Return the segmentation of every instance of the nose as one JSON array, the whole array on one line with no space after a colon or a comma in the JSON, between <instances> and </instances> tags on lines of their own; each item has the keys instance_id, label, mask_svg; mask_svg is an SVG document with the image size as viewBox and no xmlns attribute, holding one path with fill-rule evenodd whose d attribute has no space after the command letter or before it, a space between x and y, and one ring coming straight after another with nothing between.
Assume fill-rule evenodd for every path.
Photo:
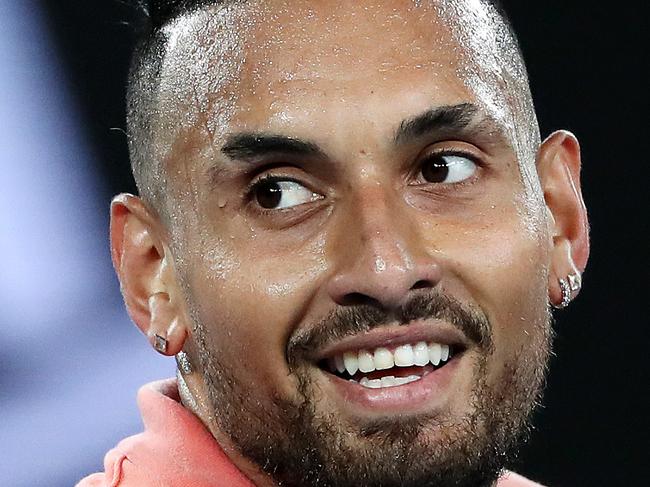
<instances>
[{"instance_id":1,"label":"nose","mask_svg":"<svg viewBox=\"0 0 650 487\"><path fill-rule=\"evenodd\" d=\"M332 300L342 306L368 304L388 309L395 309L405 302L415 290L435 288L441 280L441 266L434 256L433 249L427 249L424 240L417 230L417 223L411 209L402 201L389 200L381 191L357 200L346 221L341 222L336 248L338 258L336 270L328 281L327 290Z\"/></svg>"}]
</instances>

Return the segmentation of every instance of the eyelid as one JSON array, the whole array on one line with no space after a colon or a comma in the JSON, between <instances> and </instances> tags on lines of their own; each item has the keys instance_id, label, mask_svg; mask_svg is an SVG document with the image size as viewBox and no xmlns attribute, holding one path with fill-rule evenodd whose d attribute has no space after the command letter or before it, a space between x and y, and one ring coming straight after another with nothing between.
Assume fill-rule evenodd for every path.
<instances>
[{"instance_id":1,"label":"eyelid","mask_svg":"<svg viewBox=\"0 0 650 487\"><path fill-rule=\"evenodd\" d=\"M248 188L255 188L261 184L267 182L286 181L290 181L305 185L300 181L291 176L269 173L264 174L256 177L249 183Z\"/></svg>"},{"instance_id":2,"label":"eyelid","mask_svg":"<svg viewBox=\"0 0 650 487\"><path fill-rule=\"evenodd\" d=\"M318 193L319 192L312 190L310 186L303 181L295 177L281 174L266 173L253 179L248 185L245 191L245 193L249 199L253 195L255 190L262 184L269 182L276 182L280 181L293 182L300 185L313 192Z\"/></svg>"},{"instance_id":3,"label":"eyelid","mask_svg":"<svg viewBox=\"0 0 650 487\"><path fill-rule=\"evenodd\" d=\"M416 186L425 185L423 186L435 185L441 188L446 187L451 188L463 186L476 182L478 171L486 168L487 164L484 158L479 156L469 149L460 149L457 147L438 147L431 150L430 146L424 151L422 151L420 156L415 159L414 166L409 177L412 185ZM435 183L427 181L421 183L423 167L432 159L446 156L453 156L465 158L472 162L476 168L471 177L460 181Z\"/></svg>"},{"instance_id":4,"label":"eyelid","mask_svg":"<svg viewBox=\"0 0 650 487\"><path fill-rule=\"evenodd\" d=\"M426 162L430 157L453 156L466 157L479 167L485 168L489 168L488 155L473 144L459 140L444 141L436 142L427 146L419 153L414 162L416 172L423 162Z\"/></svg>"},{"instance_id":5,"label":"eyelid","mask_svg":"<svg viewBox=\"0 0 650 487\"><path fill-rule=\"evenodd\" d=\"M448 156L453 156L464 157L470 160L478 166L486 166L485 158L468 149L463 149L456 147L446 147L444 148L435 148L427 151L415 160L420 163L433 157Z\"/></svg>"}]
</instances>

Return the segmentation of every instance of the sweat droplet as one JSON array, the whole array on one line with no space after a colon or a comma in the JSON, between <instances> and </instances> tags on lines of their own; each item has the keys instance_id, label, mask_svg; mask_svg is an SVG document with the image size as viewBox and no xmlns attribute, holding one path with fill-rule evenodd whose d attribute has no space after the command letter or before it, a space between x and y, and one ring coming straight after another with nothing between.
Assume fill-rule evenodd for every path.
<instances>
[{"instance_id":1,"label":"sweat droplet","mask_svg":"<svg viewBox=\"0 0 650 487\"><path fill-rule=\"evenodd\" d=\"M219 198L217 202L219 208L224 208L227 204L227 200L224 196L223 198Z\"/></svg>"}]
</instances>

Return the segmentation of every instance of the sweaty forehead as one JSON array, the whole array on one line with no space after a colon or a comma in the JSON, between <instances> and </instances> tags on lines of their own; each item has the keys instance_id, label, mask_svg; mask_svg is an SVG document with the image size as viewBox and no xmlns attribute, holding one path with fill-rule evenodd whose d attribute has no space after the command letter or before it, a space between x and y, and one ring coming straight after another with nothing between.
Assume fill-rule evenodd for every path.
<instances>
[{"instance_id":1,"label":"sweaty forehead","mask_svg":"<svg viewBox=\"0 0 650 487\"><path fill-rule=\"evenodd\" d=\"M159 86L159 128L173 140L178 133L200 127L211 143L233 128L262 130L296 122L301 125L323 106L322 101L340 100L340 108L359 109L354 103L363 103L370 91L381 97L385 106L401 106L404 113L395 113L396 120L435 105L468 101L474 102L491 117L511 129L514 146L517 110L528 103L521 99L522 86L515 86L526 78L515 47L497 13L480 0L420 1L415 0L338 2L325 0L321 2L276 0L227 3L210 7L180 18L167 27L168 43Z\"/></svg>"},{"instance_id":2,"label":"sweaty forehead","mask_svg":"<svg viewBox=\"0 0 650 487\"><path fill-rule=\"evenodd\" d=\"M375 75L410 65L420 65L436 61L440 64L448 64L455 56L450 51L453 47L447 32L443 32L444 24L438 22L435 10L429 6L417 5L410 1L396 2L353 2L343 5L327 2L284 2L277 5L265 4L265 8L270 10L265 17L264 22L251 32L249 47L250 62L248 66L255 81L270 79L279 82L302 80L306 81L324 79L345 81L366 75Z\"/></svg>"},{"instance_id":3,"label":"sweaty forehead","mask_svg":"<svg viewBox=\"0 0 650 487\"><path fill-rule=\"evenodd\" d=\"M394 86L425 71L432 85L441 85L445 78L452 78L457 82L458 53L445 25L439 22L435 10L406 1L402 2L357 2L341 7L332 2L283 3L270 12L264 24L251 32L247 59L240 72L240 109L235 115L250 113L264 106L264 98L272 102L266 114L273 118L293 112L291 104L299 105L302 110L322 107L321 99L339 97L352 109L356 101L362 104L364 95L370 91L379 93L383 90L394 93L400 87Z\"/></svg>"}]
</instances>

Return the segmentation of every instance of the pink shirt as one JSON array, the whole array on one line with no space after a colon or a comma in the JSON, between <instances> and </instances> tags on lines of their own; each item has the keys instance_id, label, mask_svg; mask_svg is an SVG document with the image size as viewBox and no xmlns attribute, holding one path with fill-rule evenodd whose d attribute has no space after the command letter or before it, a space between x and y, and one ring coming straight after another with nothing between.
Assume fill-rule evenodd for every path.
<instances>
[{"instance_id":1,"label":"pink shirt","mask_svg":"<svg viewBox=\"0 0 650 487\"><path fill-rule=\"evenodd\" d=\"M224 487L254 487L253 483L231 462L210 433L203 425L198 418L181 404L175 379L168 379L144 385L138 392L138 403L144 423L144 432L124 439L113 449L107 453L104 459L105 472L91 475L80 481L77 487ZM540 487L539 485L513 473L506 473L499 481L497 487Z\"/></svg>"}]
</instances>

